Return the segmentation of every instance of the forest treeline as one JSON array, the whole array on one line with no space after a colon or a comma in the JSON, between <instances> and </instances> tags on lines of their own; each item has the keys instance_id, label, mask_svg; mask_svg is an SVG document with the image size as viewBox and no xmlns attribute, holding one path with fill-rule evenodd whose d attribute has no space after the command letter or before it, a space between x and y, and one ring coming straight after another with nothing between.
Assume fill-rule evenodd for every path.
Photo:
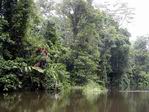
<instances>
[{"instance_id":1,"label":"forest treeline","mask_svg":"<svg viewBox=\"0 0 149 112\"><path fill-rule=\"evenodd\" d=\"M125 29L120 27L120 23L114 19L112 15L96 7L92 4L92 0L65 0L61 3L56 3L51 0L35 0L37 1L29 0L1 0L0 3L0 91L6 91L19 90L23 89L30 90L48 90L55 91L63 90L71 86L83 86L89 84L99 85L99 87L103 87L111 89L149 89L149 38L144 36L138 38L132 46L128 38L132 35Z\"/></svg>"}]
</instances>

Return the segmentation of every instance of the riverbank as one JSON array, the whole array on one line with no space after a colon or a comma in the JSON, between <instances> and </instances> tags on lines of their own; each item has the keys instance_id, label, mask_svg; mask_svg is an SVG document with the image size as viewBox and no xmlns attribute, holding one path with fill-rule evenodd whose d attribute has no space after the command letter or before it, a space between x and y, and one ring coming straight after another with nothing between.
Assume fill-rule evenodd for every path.
<instances>
[{"instance_id":1,"label":"riverbank","mask_svg":"<svg viewBox=\"0 0 149 112\"><path fill-rule=\"evenodd\" d=\"M98 95L104 93L105 93L109 90L107 88L92 81L90 81L90 82L83 86L72 86L71 89L76 90L82 90L83 93L87 95Z\"/></svg>"}]
</instances>

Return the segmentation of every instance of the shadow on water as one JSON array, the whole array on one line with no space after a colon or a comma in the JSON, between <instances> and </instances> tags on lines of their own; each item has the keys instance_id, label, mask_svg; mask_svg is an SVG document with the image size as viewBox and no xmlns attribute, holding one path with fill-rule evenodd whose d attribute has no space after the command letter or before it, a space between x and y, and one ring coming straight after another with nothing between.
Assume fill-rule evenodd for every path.
<instances>
[{"instance_id":1,"label":"shadow on water","mask_svg":"<svg viewBox=\"0 0 149 112\"><path fill-rule=\"evenodd\" d=\"M50 95L47 93L41 92L35 93L37 92L25 92L21 93L1 94L0 97L0 112L149 112L148 108L149 104L149 93L147 92L139 92L135 93L131 92L112 92L104 94L98 95L94 95L87 97L87 96L83 94L81 90L73 90L69 93L65 94L61 96L57 95Z\"/></svg>"}]
</instances>

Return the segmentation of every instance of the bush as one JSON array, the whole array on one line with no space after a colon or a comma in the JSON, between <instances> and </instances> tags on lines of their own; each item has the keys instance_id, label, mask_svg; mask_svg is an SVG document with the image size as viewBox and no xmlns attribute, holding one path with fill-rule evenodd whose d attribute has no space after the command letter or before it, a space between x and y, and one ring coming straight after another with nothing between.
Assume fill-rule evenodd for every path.
<instances>
[{"instance_id":1,"label":"bush","mask_svg":"<svg viewBox=\"0 0 149 112\"><path fill-rule=\"evenodd\" d=\"M45 71L45 81L43 82L44 86L47 90L57 91L62 90L66 87L69 87L69 83L68 81L69 77L67 71L66 73L66 68L63 64L59 63L55 63L53 64L49 64L49 65Z\"/></svg>"}]
</instances>

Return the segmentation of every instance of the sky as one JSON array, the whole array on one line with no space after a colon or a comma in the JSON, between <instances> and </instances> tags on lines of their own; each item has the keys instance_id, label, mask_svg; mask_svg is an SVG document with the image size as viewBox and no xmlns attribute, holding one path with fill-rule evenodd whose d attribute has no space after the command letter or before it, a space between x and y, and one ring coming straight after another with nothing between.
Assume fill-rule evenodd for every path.
<instances>
[{"instance_id":1,"label":"sky","mask_svg":"<svg viewBox=\"0 0 149 112\"><path fill-rule=\"evenodd\" d=\"M121 2L128 2L128 6L132 8L135 8L135 13L134 18L131 23L127 24L127 26L126 26L128 30L131 34L132 35L130 39L132 41L134 41L135 40L137 36L146 35L148 35L149 33L149 12L148 14L149 8L149 0L118 0ZM96 4L100 4L104 1L115 1L113 0L94 0L95 5Z\"/></svg>"}]
</instances>

